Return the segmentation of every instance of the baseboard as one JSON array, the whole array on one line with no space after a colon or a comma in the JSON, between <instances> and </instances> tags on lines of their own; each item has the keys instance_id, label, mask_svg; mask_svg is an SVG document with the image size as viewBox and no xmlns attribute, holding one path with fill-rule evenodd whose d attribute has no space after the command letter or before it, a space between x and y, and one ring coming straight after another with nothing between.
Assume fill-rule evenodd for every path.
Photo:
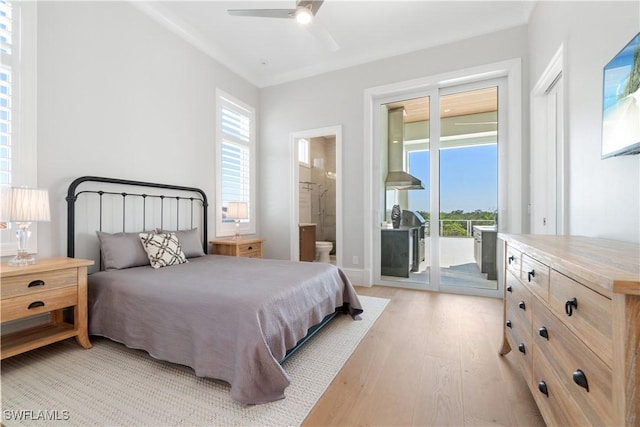
<instances>
[{"instance_id":1,"label":"baseboard","mask_svg":"<svg viewBox=\"0 0 640 427\"><path fill-rule=\"evenodd\" d=\"M371 287L372 285L370 272L368 270L360 269L356 269L342 268L343 271L347 276L354 286L360 286Z\"/></svg>"}]
</instances>

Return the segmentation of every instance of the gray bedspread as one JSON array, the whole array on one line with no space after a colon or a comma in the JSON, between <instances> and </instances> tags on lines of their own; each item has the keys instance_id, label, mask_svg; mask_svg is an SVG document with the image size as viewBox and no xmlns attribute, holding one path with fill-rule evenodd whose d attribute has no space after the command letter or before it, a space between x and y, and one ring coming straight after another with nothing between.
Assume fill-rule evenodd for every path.
<instances>
[{"instance_id":1,"label":"gray bedspread","mask_svg":"<svg viewBox=\"0 0 640 427\"><path fill-rule=\"evenodd\" d=\"M131 348L145 350L155 358L192 367L197 375L224 380L231 385L231 397L239 402L251 404L263 403L283 398L290 379L279 363L287 351L306 335L308 329L347 302L352 317L362 312L361 304L350 282L341 270L332 265L321 263L301 263L288 261L209 255L190 259L190 263L155 269L149 266L99 272L89 275L89 332L120 342Z\"/></svg>"}]
</instances>

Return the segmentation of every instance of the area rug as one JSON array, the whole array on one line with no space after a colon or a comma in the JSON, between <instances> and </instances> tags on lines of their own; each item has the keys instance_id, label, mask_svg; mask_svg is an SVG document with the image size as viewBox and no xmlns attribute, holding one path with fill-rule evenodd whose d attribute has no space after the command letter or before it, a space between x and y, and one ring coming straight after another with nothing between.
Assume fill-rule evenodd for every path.
<instances>
[{"instance_id":1,"label":"area rug","mask_svg":"<svg viewBox=\"0 0 640 427\"><path fill-rule=\"evenodd\" d=\"M291 426L300 425L389 302L382 298L360 296L365 311L356 322L349 316L339 316L323 329L283 365L291 378L291 384L286 390L286 398L272 403L250 406L239 404L230 398L229 387L225 382L196 377L190 368L153 359L146 352L130 349L106 339L93 338L93 349L84 350L71 339L3 360L1 373L2 421L4 425L91 426Z\"/></svg>"}]
</instances>

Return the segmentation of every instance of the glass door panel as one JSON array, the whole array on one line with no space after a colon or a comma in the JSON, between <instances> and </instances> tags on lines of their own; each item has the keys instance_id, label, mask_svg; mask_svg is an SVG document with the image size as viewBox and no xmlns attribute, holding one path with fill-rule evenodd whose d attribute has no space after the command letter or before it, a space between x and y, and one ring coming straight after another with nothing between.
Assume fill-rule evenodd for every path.
<instances>
[{"instance_id":1,"label":"glass door panel","mask_svg":"<svg viewBox=\"0 0 640 427\"><path fill-rule=\"evenodd\" d=\"M380 238L381 246L381 279L385 281L410 283L419 288L426 286L429 282L430 185L429 150L429 97L421 97L384 104L382 114L386 120L386 135L384 135L387 161L387 175L385 181L385 209Z\"/></svg>"},{"instance_id":2,"label":"glass door panel","mask_svg":"<svg viewBox=\"0 0 640 427\"><path fill-rule=\"evenodd\" d=\"M439 204L438 221L440 289L455 288L465 293L463 288L497 290L497 251L498 163L498 86L440 96L439 180Z\"/></svg>"}]
</instances>

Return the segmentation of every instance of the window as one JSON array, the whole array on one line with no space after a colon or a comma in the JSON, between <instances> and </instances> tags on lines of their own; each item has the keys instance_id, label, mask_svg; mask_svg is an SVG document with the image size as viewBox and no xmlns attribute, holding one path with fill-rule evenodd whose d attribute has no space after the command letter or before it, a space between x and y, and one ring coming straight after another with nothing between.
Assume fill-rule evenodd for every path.
<instances>
[{"instance_id":1,"label":"window","mask_svg":"<svg viewBox=\"0 0 640 427\"><path fill-rule=\"evenodd\" d=\"M218 89L217 94L217 133L216 156L217 173L216 216L216 237L233 235L236 231L235 219L227 217L227 211L230 202L242 202L247 204L249 217L240 219L239 230L241 234L252 234L256 232L255 205L255 110Z\"/></svg>"},{"instance_id":2,"label":"window","mask_svg":"<svg viewBox=\"0 0 640 427\"><path fill-rule=\"evenodd\" d=\"M13 61L11 56L12 46L12 7L10 3L4 0L0 0L0 54L2 57L0 68L0 185L12 185L11 168L11 98L12 90L11 67Z\"/></svg>"},{"instance_id":3,"label":"window","mask_svg":"<svg viewBox=\"0 0 640 427\"><path fill-rule=\"evenodd\" d=\"M36 120L37 104L37 2L0 0L0 186L15 186L38 187L37 176L37 140L36 135L37 124ZM17 247L14 232L8 228L12 224L0 223L0 256L14 255ZM37 225L31 226L32 234L30 252L37 252Z\"/></svg>"},{"instance_id":4,"label":"window","mask_svg":"<svg viewBox=\"0 0 640 427\"><path fill-rule=\"evenodd\" d=\"M305 139L298 139L298 156L299 164L303 166L310 167L310 149L309 140Z\"/></svg>"}]
</instances>

